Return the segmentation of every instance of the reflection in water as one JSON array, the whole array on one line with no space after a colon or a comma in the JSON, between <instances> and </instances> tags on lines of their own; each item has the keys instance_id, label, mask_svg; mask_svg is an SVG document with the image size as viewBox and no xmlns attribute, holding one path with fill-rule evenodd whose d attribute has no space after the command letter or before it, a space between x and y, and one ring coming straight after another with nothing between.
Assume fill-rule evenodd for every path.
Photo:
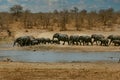
<instances>
[{"instance_id":1,"label":"reflection in water","mask_svg":"<svg viewBox=\"0 0 120 80\"><path fill-rule=\"evenodd\" d=\"M13 61L28 62L75 62L80 61L84 62L88 61L86 62L102 61L112 61L116 62L117 60L117 63L120 57L120 52L88 52L90 53L86 52L54 52L50 51L52 52L48 51L50 52L46 51L34 51L36 52L30 51L17 51L13 50L15 51L11 50L12 51L8 50L10 51L0 51L0 60L3 60L5 58L9 58L13 60Z\"/></svg>"}]
</instances>

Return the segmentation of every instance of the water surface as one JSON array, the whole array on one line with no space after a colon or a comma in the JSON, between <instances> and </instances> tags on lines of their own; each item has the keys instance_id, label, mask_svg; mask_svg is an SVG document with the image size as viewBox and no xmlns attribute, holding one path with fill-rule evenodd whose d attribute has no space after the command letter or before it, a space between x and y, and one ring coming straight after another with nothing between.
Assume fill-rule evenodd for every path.
<instances>
[{"instance_id":1,"label":"water surface","mask_svg":"<svg viewBox=\"0 0 120 80\"><path fill-rule=\"evenodd\" d=\"M78 61L83 62L89 62L104 61L111 61L118 62L118 61L120 58L120 52L62 52L46 51L24 51L26 50L22 51L12 50L7 51L1 50L0 53L0 60L4 60L5 58L9 58L13 60L13 61L22 62L80 62Z\"/></svg>"}]
</instances>

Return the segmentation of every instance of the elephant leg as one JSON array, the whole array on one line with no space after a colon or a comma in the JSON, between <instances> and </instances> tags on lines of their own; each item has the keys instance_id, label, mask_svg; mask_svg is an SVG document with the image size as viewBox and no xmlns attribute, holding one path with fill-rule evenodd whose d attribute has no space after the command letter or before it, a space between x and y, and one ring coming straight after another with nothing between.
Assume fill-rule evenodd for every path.
<instances>
[{"instance_id":1,"label":"elephant leg","mask_svg":"<svg viewBox=\"0 0 120 80\"><path fill-rule=\"evenodd\" d=\"M114 43L114 46L116 46L116 43Z\"/></svg>"},{"instance_id":2,"label":"elephant leg","mask_svg":"<svg viewBox=\"0 0 120 80\"><path fill-rule=\"evenodd\" d=\"M93 47L93 42L92 41L90 42Z\"/></svg>"},{"instance_id":3,"label":"elephant leg","mask_svg":"<svg viewBox=\"0 0 120 80\"><path fill-rule=\"evenodd\" d=\"M108 46L107 42L106 44L105 42L105 46Z\"/></svg>"},{"instance_id":4,"label":"elephant leg","mask_svg":"<svg viewBox=\"0 0 120 80\"><path fill-rule=\"evenodd\" d=\"M72 41L72 45L74 45L74 41Z\"/></svg>"},{"instance_id":5,"label":"elephant leg","mask_svg":"<svg viewBox=\"0 0 120 80\"><path fill-rule=\"evenodd\" d=\"M108 43L107 41L107 46L109 46Z\"/></svg>"},{"instance_id":6,"label":"elephant leg","mask_svg":"<svg viewBox=\"0 0 120 80\"><path fill-rule=\"evenodd\" d=\"M78 41L76 41L76 45L78 45Z\"/></svg>"},{"instance_id":7,"label":"elephant leg","mask_svg":"<svg viewBox=\"0 0 120 80\"><path fill-rule=\"evenodd\" d=\"M65 45L65 41L64 40L63 45Z\"/></svg>"},{"instance_id":8,"label":"elephant leg","mask_svg":"<svg viewBox=\"0 0 120 80\"><path fill-rule=\"evenodd\" d=\"M68 40L68 44L69 46L69 42Z\"/></svg>"},{"instance_id":9,"label":"elephant leg","mask_svg":"<svg viewBox=\"0 0 120 80\"><path fill-rule=\"evenodd\" d=\"M81 46L81 41L79 41L79 42Z\"/></svg>"},{"instance_id":10,"label":"elephant leg","mask_svg":"<svg viewBox=\"0 0 120 80\"><path fill-rule=\"evenodd\" d=\"M60 44L60 40L58 40L59 45Z\"/></svg>"},{"instance_id":11,"label":"elephant leg","mask_svg":"<svg viewBox=\"0 0 120 80\"><path fill-rule=\"evenodd\" d=\"M83 47L85 44L85 42L83 42Z\"/></svg>"}]
</instances>

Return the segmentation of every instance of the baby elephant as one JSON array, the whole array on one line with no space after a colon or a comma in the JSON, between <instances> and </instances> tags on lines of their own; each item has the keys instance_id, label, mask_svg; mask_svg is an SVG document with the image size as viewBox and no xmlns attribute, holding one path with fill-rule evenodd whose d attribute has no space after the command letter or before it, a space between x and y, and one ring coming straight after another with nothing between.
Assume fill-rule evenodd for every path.
<instances>
[{"instance_id":1,"label":"baby elephant","mask_svg":"<svg viewBox=\"0 0 120 80\"><path fill-rule=\"evenodd\" d=\"M120 40L113 40L114 47L115 46L120 46Z\"/></svg>"}]
</instances>

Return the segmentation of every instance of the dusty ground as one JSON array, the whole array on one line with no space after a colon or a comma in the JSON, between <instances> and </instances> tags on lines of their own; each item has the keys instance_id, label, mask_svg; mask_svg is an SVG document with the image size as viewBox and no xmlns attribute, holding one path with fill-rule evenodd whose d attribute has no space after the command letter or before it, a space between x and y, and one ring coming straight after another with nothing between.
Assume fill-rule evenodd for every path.
<instances>
[{"instance_id":1,"label":"dusty ground","mask_svg":"<svg viewBox=\"0 0 120 80\"><path fill-rule=\"evenodd\" d=\"M11 62L0 62L0 80L119 80L120 78L120 64L118 63L101 63L103 62L95 63L27 63Z\"/></svg>"},{"instance_id":2,"label":"dusty ground","mask_svg":"<svg viewBox=\"0 0 120 80\"><path fill-rule=\"evenodd\" d=\"M32 46L19 47L17 46L13 47L13 43L10 44L8 43L9 46L6 45L6 48L1 46L0 45L0 50L25 50L38 51L42 50L43 51L47 50L48 51L54 51L69 52L69 51L72 52L70 51L77 52L112 52L110 51L116 52L120 52L120 46L111 46L113 45L109 46L96 46L98 45L88 46L74 45L67 45L69 44L64 45L60 44L62 45L50 44L45 44L47 45L44 44L43 46L43 44ZM3 45L5 44L4 42Z\"/></svg>"},{"instance_id":3,"label":"dusty ground","mask_svg":"<svg viewBox=\"0 0 120 80\"><path fill-rule=\"evenodd\" d=\"M71 35L89 35L89 36L93 34L101 34L107 37L107 36L112 34L116 35L120 35L119 33L120 29L119 27L117 30L113 31L95 31L91 30L77 31L50 31L35 29L31 29L27 30L29 32L26 32L26 30L23 30L18 31L14 32L15 36L15 38L19 37L20 36L31 35L37 38L43 37L46 38L51 38L52 39L53 34L57 33L61 33Z\"/></svg>"}]
</instances>

